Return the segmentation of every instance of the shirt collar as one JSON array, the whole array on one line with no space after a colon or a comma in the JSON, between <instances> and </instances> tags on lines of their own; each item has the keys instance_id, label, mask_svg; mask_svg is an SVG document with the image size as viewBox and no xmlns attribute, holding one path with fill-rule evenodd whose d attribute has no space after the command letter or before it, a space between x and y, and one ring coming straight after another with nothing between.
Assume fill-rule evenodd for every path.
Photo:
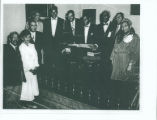
<instances>
[{"instance_id":1,"label":"shirt collar","mask_svg":"<svg viewBox=\"0 0 157 120\"><path fill-rule=\"evenodd\" d=\"M75 23L75 17L74 20L71 22L69 23Z\"/></svg>"},{"instance_id":2,"label":"shirt collar","mask_svg":"<svg viewBox=\"0 0 157 120\"><path fill-rule=\"evenodd\" d=\"M16 46L11 43L10 44L15 50L17 46Z\"/></svg>"},{"instance_id":3,"label":"shirt collar","mask_svg":"<svg viewBox=\"0 0 157 120\"><path fill-rule=\"evenodd\" d=\"M35 32L30 31L31 34L35 34Z\"/></svg>"},{"instance_id":4,"label":"shirt collar","mask_svg":"<svg viewBox=\"0 0 157 120\"><path fill-rule=\"evenodd\" d=\"M58 18L57 16L55 19L51 17L52 22L53 21L56 20L57 22Z\"/></svg>"},{"instance_id":5,"label":"shirt collar","mask_svg":"<svg viewBox=\"0 0 157 120\"><path fill-rule=\"evenodd\" d=\"M102 24L110 25L108 24L110 24L110 20L108 20L108 22Z\"/></svg>"},{"instance_id":6,"label":"shirt collar","mask_svg":"<svg viewBox=\"0 0 157 120\"><path fill-rule=\"evenodd\" d=\"M83 27L90 27L91 24L90 23L87 25Z\"/></svg>"}]
</instances>

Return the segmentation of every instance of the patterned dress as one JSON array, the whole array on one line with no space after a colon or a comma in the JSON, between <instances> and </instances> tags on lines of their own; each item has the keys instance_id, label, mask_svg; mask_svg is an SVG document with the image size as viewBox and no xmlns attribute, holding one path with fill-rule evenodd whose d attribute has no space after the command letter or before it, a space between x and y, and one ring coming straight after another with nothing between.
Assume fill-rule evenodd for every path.
<instances>
[{"instance_id":1,"label":"patterned dress","mask_svg":"<svg viewBox=\"0 0 157 120\"><path fill-rule=\"evenodd\" d=\"M119 43L117 43L118 39L116 39L114 47L112 52L111 57L113 68L111 78L113 80L127 80L128 78L128 74L127 69L129 65L130 62L134 64L136 64L137 61L138 63L139 58L140 44L140 40L137 34L130 34L126 36L124 36L123 40Z\"/></svg>"}]
</instances>

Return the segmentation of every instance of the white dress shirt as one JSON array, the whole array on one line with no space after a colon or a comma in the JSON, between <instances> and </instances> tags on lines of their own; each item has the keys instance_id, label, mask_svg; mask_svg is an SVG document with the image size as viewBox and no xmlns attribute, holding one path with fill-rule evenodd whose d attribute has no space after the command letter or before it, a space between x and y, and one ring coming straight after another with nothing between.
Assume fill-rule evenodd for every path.
<instances>
[{"instance_id":1,"label":"white dress shirt","mask_svg":"<svg viewBox=\"0 0 157 120\"><path fill-rule=\"evenodd\" d=\"M31 34L31 36L34 42L35 42L36 36L36 32L30 32Z\"/></svg>"},{"instance_id":2,"label":"white dress shirt","mask_svg":"<svg viewBox=\"0 0 157 120\"><path fill-rule=\"evenodd\" d=\"M70 22L72 30L73 35L75 35L75 19L71 22Z\"/></svg>"},{"instance_id":3,"label":"white dress shirt","mask_svg":"<svg viewBox=\"0 0 157 120\"><path fill-rule=\"evenodd\" d=\"M51 25L52 35L54 38L55 34L57 25L58 17L56 17L56 19L51 18Z\"/></svg>"},{"instance_id":4,"label":"white dress shirt","mask_svg":"<svg viewBox=\"0 0 157 120\"><path fill-rule=\"evenodd\" d=\"M105 34L109 26L110 22L109 20L106 24L105 22L103 28L104 30L104 32Z\"/></svg>"},{"instance_id":5,"label":"white dress shirt","mask_svg":"<svg viewBox=\"0 0 157 120\"><path fill-rule=\"evenodd\" d=\"M120 29L121 26L119 25L117 25L116 32L117 33Z\"/></svg>"},{"instance_id":6,"label":"white dress shirt","mask_svg":"<svg viewBox=\"0 0 157 120\"><path fill-rule=\"evenodd\" d=\"M88 35L90 24L90 23L86 26L84 26L84 33L85 41L85 45L87 42Z\"/></svg>"}]
</instances>

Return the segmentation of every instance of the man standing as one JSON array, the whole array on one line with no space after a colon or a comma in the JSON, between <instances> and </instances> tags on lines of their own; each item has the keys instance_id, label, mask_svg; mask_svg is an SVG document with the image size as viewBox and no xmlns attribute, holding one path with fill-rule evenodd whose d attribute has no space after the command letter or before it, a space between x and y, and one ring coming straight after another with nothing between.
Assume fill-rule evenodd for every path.
<instances>
[{"instance_id":1,"label":"man standing","mask_svg":"<svg viewBox=\"0 0 157 120\"><path fill-rule=\"evenodd\" d=\"M114 29L112 22L110 20L110 12L106 10L104 10L100 15L100 23L97 27L97 37L99 41L98 43L99 47L99 51L102 52L101 56L103 60L103 64L102 67L103 71L100 71L103 73L101 73L103 77L102 78L101 85L104 85L101 87L104 87L105 83L103 83L107 80L107 82L110 78L112 70L112 64L110 58L111 53L113 48L114 42L114 33L113 29ZM105 78L105 81L104 80Z\"/></svg>"},{"instance_id":2,"label":"man standing","mask_svg":"<svg viewBox=\"0 0 157 120\"><path fill-rule=\"evenodd\" d=\"M43 34L42 33L37 31L37 23L33 20L32 19L29 23L29 28L31 35L32 38L31 43L35 44L35 47L38 54L38 61L40 65L43 64Z\"/></svg>"},{"instance_id":3,"label":"man standing","mask_svg":"<svg viewBox=\"0 0 157 120\"><path fill-rule=\"evenodd\" d=\"M49 16L50 16L46 21L45 19L43 31L44 33L44 41L45 57L45 63L49 66L53 66L53 67L58 63L60 54L61 53L60 46L61 42L62 44L63 36L63 30L64 20L62 18L58 17L58 9L54 4L54 7L53 5L49 11Z\"/></svg>"},{"instance_id":4,"label":"man standing","mask_svg":"<svg viewBox=\"0 0 157 120\"><path fill-rule=\"evenodd\" d=\"M75 14L73 10L69 10L66 14L66 19L65 23L64 34L66 38L66 42L69 43L76 43L80 34L81 21L77 18L75 18Z\"/></svg>"},{"instance_id":5,"label":"man standing","mask_svg":"<svg viewBox=\"0 0 157 120\"><path fill-rule=\"evenodd\" d=\"M109 59L112 51L114 42L113 39L114 34L113 30L114 28L112 22L108 19L110 19L110 12L106 10L104 10L100 15L100 23L97 27L97 35L99 42L100 47L99 47L101 52L103 53L103 58L105 59Z\"/></svg>"},{"instance_id":6,"label":"man standing","mask_svg":"<svg viewBox=\"0 0 157 120\"><path fill-rule=\"evenodd\" d=\"M88 14L84 14L86 15L83 15L82 19L83 17L83 25L81 29L81 38L78 40L80 40L79 43L84 44L96 44L96 25L91 23L91 19L89 15Z\"/></svg>"},{"instance_id":7,"label":"man standing","mask_svg":"<svg viewBox=\"0 0 157 120\"><path fill-rule=\"evenodd\" d=\"M21 87L22 81L25 81L25 78L23 72L22 63L19 52L17 45L18 44L19 36L17 32L11 32L8 37L8 41L7 45L4 46L4 55L3 59L4 63L3 69L4 69L3 75L4 81L4 91L5 89L4 98L4 107L8 107L6 106L9 105L14 105L18 103L21 90ZM9 107L11 107L11 106L7 106Z\"/></svg>"}]
</instances>

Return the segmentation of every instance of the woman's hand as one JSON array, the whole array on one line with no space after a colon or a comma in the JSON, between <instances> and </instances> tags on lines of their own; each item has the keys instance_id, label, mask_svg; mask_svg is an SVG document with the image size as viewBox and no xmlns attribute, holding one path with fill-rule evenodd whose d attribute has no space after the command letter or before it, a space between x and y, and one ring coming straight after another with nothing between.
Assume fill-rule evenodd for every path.
<instances>
[{"instance_id":1,"label":"woman's hand","mask_svg":"<svg viewBox=\"0 0 157 120\"><path fill-rule=\"evenodd\" d=\"M37 69L39 68L35 67L35 69L28 70L34 74L32 75L36 75L37 73Z\"/></svg>"}]
</instances>

